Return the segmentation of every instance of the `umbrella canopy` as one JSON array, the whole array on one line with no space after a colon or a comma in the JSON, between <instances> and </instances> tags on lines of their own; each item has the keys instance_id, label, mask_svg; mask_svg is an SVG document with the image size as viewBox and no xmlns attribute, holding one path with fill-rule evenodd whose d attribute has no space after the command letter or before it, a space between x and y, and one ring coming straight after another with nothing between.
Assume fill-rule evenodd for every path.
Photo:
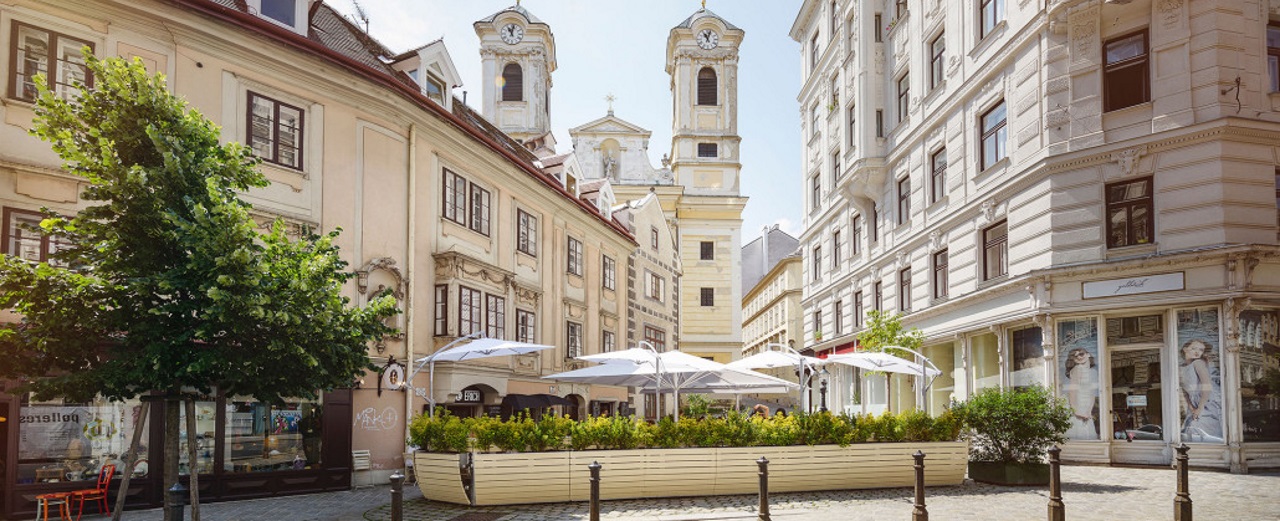
<instances>
[{"instance_id":1,"label":"umbrella canopy","mask_svg":"<svg viewBox=\"0 0 1280 521\"><path fill-rule=\"evenodd\" d=\"M818 358L780 351L768 350L726 364L730 367L742 369L781 368L794 367L802 365L808 367L823 365L825 361Z\"/></svg>"},{"instance_id":2,"label":"umbrella canopy","mask_svg":"<svg viewBox=\"0 0 1280 521\"><path fill-rule=\"evenodd\" d=\"M927 368L917 363L910 361L882 352L856 352L858 353L835 354L826 358L828 363L839 363L869 370L890 372L917 375L927 375L931 377L941 376L941 371L931 368Z\"/></svg>"},{"instance_id":3,"label":"umbrella canopy","mask_svg":"<svg viewBox=\"0 0 1280 521\"><path fill-rule=\"evenodd\" d=\"M548 349L554 349L554 346L536 344L489 338L479 338L452 348L443 349L423 358L418 359L418 363L434 361L460 361L479 358L525 354Z\"/></svg>"}]
</instances>

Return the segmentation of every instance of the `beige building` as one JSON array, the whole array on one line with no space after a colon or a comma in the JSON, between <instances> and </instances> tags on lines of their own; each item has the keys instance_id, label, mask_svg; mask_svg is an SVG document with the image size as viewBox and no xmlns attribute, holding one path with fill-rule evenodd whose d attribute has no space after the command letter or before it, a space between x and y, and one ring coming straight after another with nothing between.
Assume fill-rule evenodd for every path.
<instances>
[{"instance_id":1,"label":"beige building","mask_svg":"<svg viewBox=\"0 0 1280 521\"><path fill-rule=\"evenodd\" d=\"M932 0L868 2L807 0L799 11L790 35L803 45L800 108L804 120L805 270L806 346L820 354L852 349L866 309L905 312L905 323L926 333L925 354L945 372L926 389L909 378L843 378L833 391L834 408L857 412L920 407L935 413L985 387L1044 384L1069 401L1075 414L1063 458L1080 461L1168 465L1178 442L1191 444L1192 464L1233 469L1280 465L1280 400L1263 380L1280 369L1276 329L1280 295L1277 212L1280 153L1280 2L1249 0L1213 2L1156 1L945 2ZM852 326L843 334L826 334L842 321Z\"/></svg>"},{"instance_id":2,"label":"beige building","mask_svg":"<svg viewBox=\"0 0 1280 521\"><path fill-rule=\"evenodd\" d=\"M371 372L357 388L325 393L322 399L263 405L245 397L213 396L197 405L204 450L183 468L198 469L213 488L206 500L348 488L352 450L371 449L374 480L402 466L407 418L424 410L427 394L458 415L500 411L506 397L550 393L575 403L565 411L579 414L627 401L626 389L548 384L541 376L572 367L571 357L611 348L628 335L625 267L637 245L630 232L610 216L612 204L582 200L574 187L540 169L535 155L452 96L459 79L441 41L398 55L383 47L322 2L276 0L203 0L145 1L85 0L72 8L64 2L25 0L0 6L0 68L6 80L0 108L0 203L4 217L4 252L44 261L54 244L21 228L41 206L70 214L82 206L80 180L64 173L48 145L31 137L33 74L43 71L64 92L71 81L86 79L79 48L88 45L100 56L140 57L152 71L164 73L172 89L223 129L223 140L246 143L260 156L271 185L246 195L263 223L273 217L325 231L341 227L341 254L359 274L345 291L359 305L380 288L391 288L401 303L400 335L368 347L371 361L382 368L420 358L460 336L474 333L555 345L556 349L533 355L437 365L432 390L425 370L412 381L419 393L397 390ZM0 481L0 513L30 515L34 493L84 485L35 482L44 449L33 445L45 432L21 422L8 422L0 439L9 470ZM518 11L503 11L496 21L521 27L530 45L527 100L546 93L555 57L549 33ZM123 436L136 403L91 403L93 414ZM35 406L48 413L86 405L54 403L28 404L25 398L0 393L0 408L16 416ZM130 501L155 506L162 487L156 472L134 479L142 488ZM544 128L545 106L534 104L513 117L528 134ZM100 462L122 451L113 439L94 444L89 457ZM148 440L150 468L161 468L159 440ZM267 433L264 420L285 419L285 431Z\"/></svg>"},{"instance_id":3,"label":"beige building","mask_svg":"<svg viewBox=\"0 0 1280 521\"><path fill-rule=\"evenodd\" d=\"M764 228L760 237L742 247L743 271L743 283L748 289L742 300L744 342L741 356L746 357L768 350L768 344L781 344L793 349L800 349L804 347L802 307L801 303L803 280L802 258L798 240L780 229L776 224Z\"/></svg>"}]
</instances>

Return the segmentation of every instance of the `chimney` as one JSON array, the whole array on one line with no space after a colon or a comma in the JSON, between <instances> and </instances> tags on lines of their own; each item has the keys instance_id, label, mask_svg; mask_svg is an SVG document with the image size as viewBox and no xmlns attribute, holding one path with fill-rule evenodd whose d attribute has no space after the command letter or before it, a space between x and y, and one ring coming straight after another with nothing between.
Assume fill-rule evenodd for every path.
<instances>
[{"instance_id":1,"label":"chimney","mask_svg":"<svg viewBox=\"0 0 1280 521\"><path fill-rule=\"evenodd\" d=\"M762 250L761 255L762 268L761 273L762 276L768 273L770 266L768 254L769 253L768 244L768 238L771 230L771 226L765 225L762 232L761 245Z\"/></svg>"}]
</instances>

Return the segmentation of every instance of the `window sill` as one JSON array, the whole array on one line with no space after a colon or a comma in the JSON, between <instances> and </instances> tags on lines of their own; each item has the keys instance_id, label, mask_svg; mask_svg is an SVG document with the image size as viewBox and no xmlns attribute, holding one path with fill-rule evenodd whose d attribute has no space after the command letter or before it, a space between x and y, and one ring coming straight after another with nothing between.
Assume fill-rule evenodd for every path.
<instances>
[{"instance_id":1,"label":"window sill","mask_svg":"<svg viewBox=\"0 0 1280 521\"><path fill-rule=\"evenodd\" d=\"M1158 250L1158 243L1153 243L1133 245L1131 246L1109 247L1105 253L1105 259L1110 260L1114 259L1138 257L1155 254Z\"/></svg>"},{"instance_id":2,"label":"window sill","mask_svg":"<svg viewBox=\"0 0 1280 521\"><path fill-rule=\"evenodd\" d=\"M985 169L982 170L975 176L974 181L980 184L984 178L1004 170L1010 164L1010 159L1006 156Z\"/></svg>"},{"instance_id":3,"label":"window sill","mask_svg":"<svg viewBox=\"0 0 1280 521\"><path fill-rule=\"evenodd\" d=\"M995 41L999 39L1008 28L1007 20L1002 20L995 25L989 33L981 37L975 44L968 54L972 58L981 53Z\"/></svg>"},{"instance_id":4,"label":"window sill","mask_svg":"<svg viewBox=\"0 0 1280 521\"><path fill-rule=\"evenodd\" d=\"M939 209L945 208L949 203L949 195L944 195L944 196L933 202L928 206L926 208L926 213L931 213Z\"/></svg>"},{"instance_id":5,"label":"window sill","mask_svg":"<svg viewBox=\"0 0 1280 521\"><path fill-rule=\"evenodd\" d=\"M1004 274L989 279L978 282L976 289L981 290L994 286L1006 281L1009 277L1008 274Z\"/></svg>"},{"instance_id":6,"label":"window sill","mask_svg":"<svg viewBox=\"0 0 1280 521\"><path fill-rule=\"evenodd\" d=\"M1127 112L1145 109L1150 110L1153 105L1153 101L1149 100L1144 102L1118 108L1107 110L1102 113L1104 118L1114 115L1121 115Z\"/></svg>"}]
</instances>

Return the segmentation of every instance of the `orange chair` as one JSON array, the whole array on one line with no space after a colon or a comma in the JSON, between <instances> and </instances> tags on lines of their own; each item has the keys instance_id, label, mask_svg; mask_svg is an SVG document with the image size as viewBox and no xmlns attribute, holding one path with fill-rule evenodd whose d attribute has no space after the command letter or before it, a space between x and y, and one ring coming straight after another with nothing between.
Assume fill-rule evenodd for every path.
<instances>
[{"instance_id":1,"label":"orange chair","mask_svg":"<svg viewBox=\"0 0 1280 521\"><path fill-rule=\"evenodd\" d=\"M37 514L42 516L38 520L49 521L49 506L57 506L58 510L58 519L69 521L71 520L69 506L72 497L72 493L63 492L43 494L35 496L37 503Z\"/></svg>"},{"instance_id":2,"label":"orange chair","mask_svg":"<svg viewBox=\"0 0 1280 521\"><path fill-rule=\"evenodd\" d=\"M73 499L78 499L78 514L75 520L79 521L83 513L85 501L99 501L99 514L106 513L108 509L107 499L109 486L113 477L115 470L115 465L111 464L107 464L102 466L99 472L96 488L74 491L70 493Z\"/></svg>"}]
</instances>

